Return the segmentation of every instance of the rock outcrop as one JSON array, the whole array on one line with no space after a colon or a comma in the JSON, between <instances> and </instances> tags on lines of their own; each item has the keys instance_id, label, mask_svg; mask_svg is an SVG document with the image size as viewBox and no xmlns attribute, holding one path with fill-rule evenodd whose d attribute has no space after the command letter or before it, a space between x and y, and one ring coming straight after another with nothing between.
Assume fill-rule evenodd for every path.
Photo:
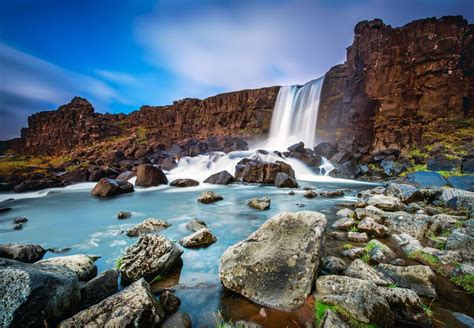
<instances>
[{"instance_id":1,"label":"rock outcrop","mask_svg":"<svg viewBox=\"0 0 474 328\"><path fill-rule=\"evenodd\" d=\"M324 234L327 223L325 216L317 212L306 211L293 213L281 213L268 220L255 232L246 239L228 248L222 256L219 274L222 282L225 287L242 295L259 304L286 310L292 310L304 303L311 291L322 255L323 249Z\"/></svg>"},{"instance_id":2,"label":"rock outcrop","mask_svg":"<svg viewBox=\"0 0 474 328\"><path fill-rule=\"evenodd\" d=\"M356 25L354 42L347 50L347 62L330 69L325 76L318 115L317 132L321 140L337 141L339 148L350 150L357 153L376 152L382 150L393 148L408 152L413 145L424 144L423 135L427 132L440 130L447 132L451 121L472 117L474 79L473 68L473 26L460 16L449 16L438 19L432 18L417 20L398 28L393 28L379 19L361 22Z\"/></svg>"}]
</instances>

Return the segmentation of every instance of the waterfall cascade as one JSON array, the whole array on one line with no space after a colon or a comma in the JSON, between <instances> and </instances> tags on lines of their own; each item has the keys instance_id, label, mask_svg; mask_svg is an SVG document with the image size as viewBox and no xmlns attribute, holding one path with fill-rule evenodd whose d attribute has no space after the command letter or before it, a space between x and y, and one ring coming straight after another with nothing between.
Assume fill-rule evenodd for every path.
<instances>
[{"instance_id":1,"label":"waterfall cascade","mask_svg":"<svg viewBox=\"0 0 474 328\"><path fill-rule=\"evenodd\" d=\"M308 82L302 86L285 86L281 87L276 101L273 113L269 137L266 144L266 148L281 150L297 142L303 141L306 147L314 147L317 120L320 96L324 77Z\"/></svg>"},{"instance_id":2,"label":"waterfall cascade","mask_svg":"<svg viewBox=\"0 0 474 328\"><path fill-rule=\"evenodd\" d=\"M302 86L284 86L280 88L274 108L269 136L265 142L253 145L250 150L232 152L228 154L220 153L215 153L208 155L201 155L194 157L185 157L180 159L177 167L169 172L169 179L189 177L202 181L211 174L224 170L234 173L235 165L243 158L252 158L272 162L283 160L290 164L295 171L297 179L312 181L328 179L333 179L315 174L313 170L297 159L293 158L282 158L272 150L285 151L287 147L298 142L303 141L306 147L314 147L315 141L319 101L324 77L306 83ZM329 161L323 158L322 171L328 173L333 167ZM266 155L256 150L263 148L271 151Z\"/></svg>"}]
</instances>

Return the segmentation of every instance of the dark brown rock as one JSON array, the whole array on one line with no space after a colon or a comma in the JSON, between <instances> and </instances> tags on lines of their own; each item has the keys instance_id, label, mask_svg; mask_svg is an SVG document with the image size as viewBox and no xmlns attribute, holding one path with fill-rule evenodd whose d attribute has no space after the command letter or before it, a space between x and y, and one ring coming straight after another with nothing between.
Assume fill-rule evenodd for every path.
<instances>
[{"instance_id":1,"label":"dark brown rock","mask_svg":"<svg viewBox=\"0 0 474 328\"><path fill-rule=\"evenodd\" d=\"M141 187L148 187L157 186L161 184L167 184L168 182L166 176L161 169L149 164L143 164L138 166L137 171L137 177L135 185Z\"/></svg>"},{"instance_id":2,"label":"dark brown rock","mask_svg":"<svg viewBox=\"0 0 474 328\"><path fill-rule=\"evenodd\" d=\"M170 184L170 186L179 187L190 187L199 185L199 182L195 180L191 179L174 179Z\"/></svg>"},{"instance_id":3,"label":"dark brown rock","mask_svg":"<svg viewBox=\"0 0 474 328\"><path fill-rule=\"evenodd\" d=\"M295 177L294 171L290 165L281 161L278 161L274 163L266 162L246 158L237 163L236 168L235 177L245 182L255 183L274 184L276 177L279 172L282 172L293 178Z\"/></svg>"},{"instance_id":4,"label":"dark brown rock","mask_svg":"<svg viewBox=\"0 0 474 328\"><path fill-rule=\"evenodd\" d=\"M226 185L234 182L235 181L234 177L227 171L225 170L214 174L210 176L204 180L204 183L217 184L222 185Z\"/></svg>"},{"instance_id":5,"label":"dark brown rock","mask_svg":"<svg viewBox=\"0 0 474 328\"><path fill-rule=\"evenodd\" d=\"M108 197L126 193L133 192L134 190L133 185L126 181L116 180L104 178L98 182L92 190L91 193L93 196L102 197Z\"/></svg>"}]
</instances>

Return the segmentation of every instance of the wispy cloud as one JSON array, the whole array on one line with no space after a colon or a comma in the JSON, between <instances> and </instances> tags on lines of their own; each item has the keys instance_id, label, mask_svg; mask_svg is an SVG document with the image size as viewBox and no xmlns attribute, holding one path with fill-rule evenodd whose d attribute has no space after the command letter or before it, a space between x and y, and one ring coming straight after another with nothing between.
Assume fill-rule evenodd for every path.
<instances>
[{"instance_id":1,"label":"wispy cloud","mask_svg":"<svg viewBox=\"0 0 474 328\"><path fill-rule=\"evenodd\" d=\"M103 70L96 70L95 73L100 77L106 80L114 83L125 84L134 84L138 83L138 80L132 75L128 73L122 72Z\"/></svg>"},{"instance_id":2,"label":"wispy cloud","mask_svg":"<svg viewBox=\"0 0 474 328\"><path fill-rule=\"evenodd\" d=\"M74 72L6 45L0 43L0 103L2 138L18 136L21 127L25 126L28 115L40 110L52 109L67 102L74 96L84 96L102 108L113 102L124 104L128 102L117 91L102 80L86 75Z\"/></svg>"}]
</instances>

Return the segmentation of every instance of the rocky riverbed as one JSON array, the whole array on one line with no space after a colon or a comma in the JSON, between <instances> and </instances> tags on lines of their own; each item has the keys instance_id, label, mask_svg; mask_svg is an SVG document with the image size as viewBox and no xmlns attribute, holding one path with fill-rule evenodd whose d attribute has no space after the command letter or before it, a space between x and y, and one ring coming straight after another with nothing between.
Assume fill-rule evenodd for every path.
<instances>
[{"instance_id":1,"label":"rocky riverbed","mask_svg":"<svg viewBox=\"0 0 474 328\"><path fill-rule=\"evenodd\" d=\"M163 185L161 174L151 173L147 182L158 186L147 188L138 187L132 192L104 199L90 195L93 184L79 184L74 188L1 202L12 209L1 214L2 243L0 247L2 286L2 326L32 326L46 322L50 325L73 326L117 324L123 326L137 318L138 325L171 327L233 325L273 327L336 326L406 326L463 327L472 321L473 236L472 213L473 193L451 188L423 188L397 183L372 185L350 181L324 179L318 182L299 181L300 189L237 183L228 185L192 184L188 187ZM257 176L261 166L253 165L247 176ZM37 295L51 295L38 307ZM22 230L15 230L13 220L21 222ZM314 197L305 197L310 191ZM248 206L255 203L266 206Z\"/></svg>"}]
</instances>

